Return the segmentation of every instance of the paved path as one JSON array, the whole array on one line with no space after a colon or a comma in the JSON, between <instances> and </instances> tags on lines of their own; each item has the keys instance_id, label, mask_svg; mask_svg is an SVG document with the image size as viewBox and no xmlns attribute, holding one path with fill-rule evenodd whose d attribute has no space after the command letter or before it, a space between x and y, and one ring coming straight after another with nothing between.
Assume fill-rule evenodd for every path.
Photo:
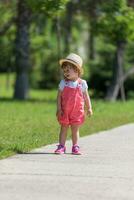
<instances>
[{"instance_id":1,"label":"paved path","mask_svg":"<svg viewBox=\"0 0 134 200\"><path fill-rule=\"evenodd\" d=\"M70 155L71 143L69 140L67 144L68 153L64 155L58 155L52 154L55 148L55 144L37 149L30 153L18 155L0 161L0 200L134 200L134 124L129 124L114 129L90 136L81 138L80 143L84 154L80 156Z\"/></svg>"}]
</instances>

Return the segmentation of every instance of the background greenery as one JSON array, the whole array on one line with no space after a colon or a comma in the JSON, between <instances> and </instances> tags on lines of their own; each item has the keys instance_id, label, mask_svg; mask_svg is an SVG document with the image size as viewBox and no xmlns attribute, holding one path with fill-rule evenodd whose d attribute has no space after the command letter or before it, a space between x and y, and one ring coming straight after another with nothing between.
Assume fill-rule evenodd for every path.
<instances>
[{"instance_id":1,"label":"background greenery","mask_svg":"<svg viewBox=\"0 0 134 200\"><path fill-rule=\"evenodd\" d=\"M37 2L32 0L26 1L15 0L9 1L0 2L0 17L2 17L0 24L1 29L0 30L0 73L10 73L15 72L18 67L16 63L16 41L17 27L15 21L18 17L17 13L19 12L17 5L21 2L27 2L27 5L31 11L30 17L29 36L29 53L30 65L28 70L30 81L30 88L41 89L49 89L56 88L61 77L59 67L58 60L63 57L67 56L71 52L75 52L81 55L84 61L84 68L85 72L84 77L88 82L92 91L92 95L96 98L105 98L107 91L111 84L114 74L116 51L118 54L118 47L124 44L123 53L120 58L122 62L121 68L124 73L128 70L133 67L134 59L133 53L134 47L134 6L131 1L123 0L110 0L108 4L106 0L85 0L84 2L81 0L68 0L52 1L47 0L47 1L42 0ZM133 73L125 82L124 88L127 99L133 98L134 84L134 77ZM6 30L1 32L8 23L10 24ZM25 66L21 66L21 68L25 68ZM12 23L9 22L13 19Z\"/></svg>"}]
</instances>

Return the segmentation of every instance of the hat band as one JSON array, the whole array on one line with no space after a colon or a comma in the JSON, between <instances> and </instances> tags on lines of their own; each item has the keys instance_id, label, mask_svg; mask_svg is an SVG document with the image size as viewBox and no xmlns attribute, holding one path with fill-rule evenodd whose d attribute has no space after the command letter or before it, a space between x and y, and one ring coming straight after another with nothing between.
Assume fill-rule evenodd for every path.
<instances>
[{"instance_id":1,"label":"hat band","mask_svg":"<svg viewBox=\"0 0 134 200\"><path fill-rule=\"evenodd\" d=\"M77 62L71 59L66 58L66 60L72 61L73 62L77 64L78 66L79 64Z\"/></svg>"}]
</instances>

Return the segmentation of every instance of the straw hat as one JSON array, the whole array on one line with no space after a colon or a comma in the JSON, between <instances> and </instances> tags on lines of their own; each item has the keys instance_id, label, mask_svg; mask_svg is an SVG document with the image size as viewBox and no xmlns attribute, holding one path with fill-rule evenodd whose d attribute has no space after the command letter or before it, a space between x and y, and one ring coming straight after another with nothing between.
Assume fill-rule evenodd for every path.
<instances>
[{"instance_id":1,"label":"straw hat","mask_svg":"<svg viewBox=\"0 0 134 200\"><path fill-rule=\"evenodd\" d=\"M82 68L82 66L83 62L82 59L79 55L73 53L69 54L65 59L61 59L60 62L59 60L60 66L62 66L64 62L68 62L71 63L80 69Z\"/></svg>"}]
</instances>

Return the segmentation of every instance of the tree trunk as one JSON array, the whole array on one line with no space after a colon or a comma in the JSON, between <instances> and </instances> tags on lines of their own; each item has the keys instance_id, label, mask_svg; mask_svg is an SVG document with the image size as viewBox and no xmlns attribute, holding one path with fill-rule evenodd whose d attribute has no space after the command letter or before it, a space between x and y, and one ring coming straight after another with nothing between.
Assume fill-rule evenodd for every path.
<instances>
[{"instance_id":1,"label":"tree trunk","mask_svg":"<svg viewBox=\"0 0 134 200\"><path fill-rule=\"evenodd\" d=\"M95 24L97 20L96 10L97 6L97 2L93 1L90 1L89 6L88 4L89 8L88 14L89 18L89 58L92 60L96 59L95 58L95 38L94 34L96 31Z\"/></svg>"},{"instance_id":2,"label":"tree trunk","mask_svg":"<svg viewBox=\"0 0 134 200\"><path fill-rule=\"evenodd\" d=\"M123 76L124 76L123 71L123 60L125 45L125 43L121 42L120 41L117 45L117 48L115 58L115 63L113 69L113 80L111 86L110 86L106 95L106 100L113 101L115 101L117 98L119 94L119 90L120 91L120 95L122 100L125 100L125 96L124 83L122 80Z\"/></svg>"},{"instance_id":3,"label":"tree trunk","mask_svg":"<svg viewBox=\"0 0 134 200\"><path fill-rule=\"evenodd\" d=\"M72 32L71 34L72 28L73 12L74 12L73 10L73 6L72 2L70 2L67 4L66 13L65 21L64 30L65 31L64 38L65 44L64 53L65 55L69 53L70 49L70 45L72 40Z\"/></svg>"},{"instance_id":4,"label":"tree trunk","mask_svg":"<svg viewBox=\"0 0 134 200\"><path fill-rule=\"evenodd\" d=\"M134 0L128 0L127 2L129 6L133 7L134 9Z\"/></svg>"},{"instance_id":5,"label":"tree trunk","mask_svg":"<svg viewBox=\"0 0 134 200\"><path fill-rule=\"evenodd\" d=\"M95 59L95 55L94 42L94 35L92 30L90 30L89 37L89 56L90 60L94 60Z\"/></svg>"},{"instance_id":6,"label":"tree trunk","mask_svg":"<svg viewBox=\"0 0 134 200\"><path fill-rule=\"evenodd\" d=\"M61 60L62 55L61 42L61 27L60 20L59 16L57 16L56 21L56 28L57 42L57 47L58 53L57 51L58 55L58 62L60 58Z\"/></svg>"},{"instance_id":7,"label":"tree trunk","mask_svg":"<svg viewBox=\"0 0 134 200\"><path fill-rule=\"evenodd\" d=\"M58 62L59 64L59 60L62 58L62 54L61 41L61 25L59 16L57 16L56 21L56 27L57 41L57 56ZM59 70L60 75L60 79L62 79L62 73L60 69L59 68L60 72Z\"/></svg>"},{"instance_id":8,"label":"tree trunk","mask_svg":"<svg viewBox=\"0 0 134 200\"><path fill-rule=\"evenodd\" d=\"M17 25L17 29L15 45L15 50L16 58L15 62L16 66L16 71L17 73L15 85L14 96L15 99L21 99L23 100L28 98L29 84L28 77L28 73L30 65L29 58L29 33L28 35L30 20L30 12L26 5L25 0L18 0L18 13L16 25Z\"/></svg>"}]
</instances>

